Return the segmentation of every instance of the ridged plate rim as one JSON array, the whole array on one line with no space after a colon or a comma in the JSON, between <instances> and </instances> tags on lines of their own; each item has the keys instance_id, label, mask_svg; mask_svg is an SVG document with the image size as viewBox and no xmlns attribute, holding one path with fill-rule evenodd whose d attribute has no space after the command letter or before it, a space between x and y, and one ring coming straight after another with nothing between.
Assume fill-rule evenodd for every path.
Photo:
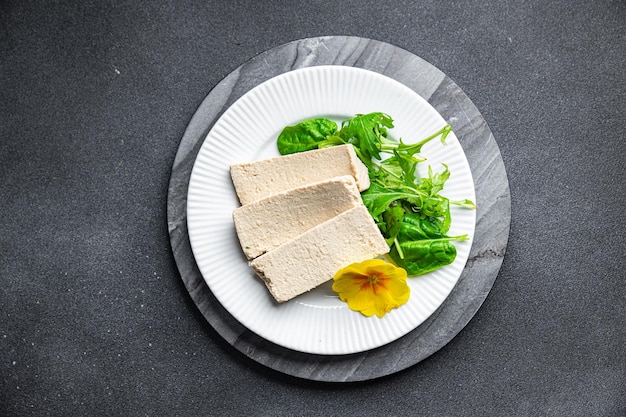
<instances>
[{"instance_id":1,"label":"ridged plate rim","mask_svg":"<svg viewBox=\"0 0 626 417\"><path fill-rule=\"evenodd\" d=\"M275 137L284 126L309 117L324 116L339 119L373 111L384 111L394 118L396 126L391 133L407 142L417 141L443 126L446 122L429 103L408 87L382 74L359 68L340 66L315 66L287 72L258 85L240 98L219 118L205 139L196 158L190 177L187 200L187 220L191 247L201 274L218 301L244 326L266 339L289 349L314 354L349 354L369 350L394 341L417 327L437 309L449 294L463 271L471 246L475 224L475 211L454 208L451 233L468 233L471 239L457 244L458 254L454 263L440 270L409 281L412 293L409 303L379 319L375 317L367 318L349 310L343 303L331 296L327 284L294 300L280 305L274 302L262 283L255 277L243 255L235 234L231 214L238 203L228 172L229 164L278 155L274 145ZM442 162L447 163L453 173L443 193L453 199L468 198L475 201L474 185L467 160L455 134L449 134L445 147L436 141L424 148L424 154L435 168Z\"/></svg>"}]
</instances>

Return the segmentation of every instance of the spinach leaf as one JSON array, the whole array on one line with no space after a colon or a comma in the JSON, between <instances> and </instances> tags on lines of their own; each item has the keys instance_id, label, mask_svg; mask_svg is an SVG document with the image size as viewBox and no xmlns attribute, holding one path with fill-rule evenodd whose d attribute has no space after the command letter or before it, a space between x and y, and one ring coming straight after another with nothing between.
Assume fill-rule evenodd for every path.
<instances>
[{"instance_id":1,"label":"spinach leaf","mask_svg":"<svg viewBox=\"0 0 626 417\"><path fill-rule=\"evenodd\" d=\"M395 247L391 250L390 255L395 263L406 270L408 275L416 276L431 272L453 262L456 256L456 247L451 243L450 239L427 239L418 241L401 242L399 245L403 255L402 258Z\"/></svg>"},{"instance_id":2,"label":"spinach leaf","mask_svg":"<svg viewBox=\"0 0 626 417\"><path fill-rule=\"evenodd\" d=\"M293 126L288 126L284 128L278 137L277 142L278 151L282 155L284 155L316 149L322 147L335 145L341 143L341 139L335 135L339 126L333 121L325 118L316 118L303 121Z\"/></svg>"},{"instance_id":3,"label":"spinach leaf","mask_svg":"<svg viewBox=\"0 0 626 417\"><path fill-rule=\"evenodd\" d=\"M428 217L423 217L417 214L408 213L403 216L401 227L398 236L399 239L403 241L410 241L426 239L435 239L447 237L443 231L444 222L438 218Z\"/></svg>"}]
</instances>

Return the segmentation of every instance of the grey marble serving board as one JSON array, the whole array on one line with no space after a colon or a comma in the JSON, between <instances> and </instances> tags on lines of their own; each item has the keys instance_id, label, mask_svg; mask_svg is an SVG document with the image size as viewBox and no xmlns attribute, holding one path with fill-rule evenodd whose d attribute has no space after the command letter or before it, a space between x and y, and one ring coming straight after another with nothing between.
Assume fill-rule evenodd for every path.
<instances>
[{"instance_id":1,"label":"grey marble serving board","mask_svg":"<svg viewBox=\"0 0 626 417\"><path fill-rule=\"evenodd\" d=\"M240 66L214 87L193 116L182 138L172 169L168 195L168 226L173 253L183 281L198 309L214 329L232 346L246 356L263 365L286 374L305 379L333 382L361 381L389 375L416 364L443 347L463 329L479 308L491 289L500 269L507 245L510 223L510 195L506 171L496 142L487 124L475 106L457 85L441 71L412 53L383 42L358 37L330 36L294 41L266 51ZM422 96L450 123L466 154L475 183L477 218L474 240L467 263L457 284L442 305L421 325L400 339L370 351L346 355L315 355L290 350L267 341L245 328L225 310L210 291L197 267L188 238L186 218L186 199L190 174L197 154L207 134L224 111L240 97L263 81L292 70L317 65L338 65L358 67L381 73L406 85Z\"/></svg>"}]
</instances>

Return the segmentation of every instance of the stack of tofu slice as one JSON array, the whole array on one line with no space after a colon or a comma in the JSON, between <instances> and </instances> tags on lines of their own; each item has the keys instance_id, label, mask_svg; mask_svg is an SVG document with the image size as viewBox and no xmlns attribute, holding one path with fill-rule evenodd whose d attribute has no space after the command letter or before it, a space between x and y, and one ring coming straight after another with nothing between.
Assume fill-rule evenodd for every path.
<instances>
[{"instance_id":1,"label":"stack of tofu slice","mask_svg":"<svg viewBox=\"0 0 626 417\"><path fill-rule=\"evenodd\" d=\"M360 193L369 187L367 169L358 158L351 144L298 153L254 162L231 165L230 172L241 206L233 210L233 218L240 244L254 271L265 283L272 296L279 302L284 302L310 290L331 279L338 270L352 263L374 258L388 252L389 248L362 201Z\"/></svg>"}]
</instances>

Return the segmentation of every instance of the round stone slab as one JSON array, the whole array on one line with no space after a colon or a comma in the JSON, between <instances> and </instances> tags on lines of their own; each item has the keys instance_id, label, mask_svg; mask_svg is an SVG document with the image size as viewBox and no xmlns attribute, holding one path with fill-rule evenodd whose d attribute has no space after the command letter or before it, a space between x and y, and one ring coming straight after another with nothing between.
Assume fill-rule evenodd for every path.
<instances>
[{"instance_id":1,"label":"round stone slab","mask_svg":"<svg viewBox=\"0 0 626 417\"><path fill-rule=\"evenodd\" d=\"M213 328L233 347L254 361L280 372L304 379L332 382L362 381L389 375L418 363L443 347L464 328L482 304L491 289L501 267L507 244L510 225L510 195L507 176L498 146L487 124L476 107L456 84L437 68L410 52L383 42L358 37L331 36L297 40L266 51L238 67L211 90L192 118L182 138L172 168L168 193L168 227L172 249L182 279L196 306ZM273 77L292 70L317 65L339 65L363 68L383 74L404 84L426 99L452 127L463 148L469 163L475 185L477 216L474 240L467 263L455 287L439 308L421 325L396 341L369 351L346 355L316 355L294 351L269 342L244 327L223 308L208 288L195 262L188 237L186 211L186 197L192 167L205 137L224 111L240 97L259 84Z\"/></svg>"}]
</instances>

